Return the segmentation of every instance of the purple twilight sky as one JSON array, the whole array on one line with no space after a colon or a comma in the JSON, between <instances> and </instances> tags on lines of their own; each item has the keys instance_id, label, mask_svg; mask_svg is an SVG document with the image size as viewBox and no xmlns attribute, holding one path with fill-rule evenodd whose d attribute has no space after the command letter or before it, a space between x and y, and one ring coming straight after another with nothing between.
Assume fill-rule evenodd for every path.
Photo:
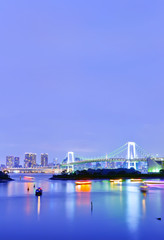
<instances>
[{"instance_id":1,"label":"purple twilight sky","mask_svg":"<svg viewBox=\"0 0 164 240\"><path fill-rule=\"evenodd\" d=\"M107 0L65 0L61 1L51 0L2 0L0 4L0 126L0 163L4 163L6 154L20 156L23 161L25 151L36 152L40 162L40 152L48 152L50 161L56 157L61 161L69 150L78 154L86 156L95 156L108 153L128 141L134 141L143 147L147 152L158 153L164 156L164 26L164 1L124 0L111 1Z\"/></svg>"}]
</instances>

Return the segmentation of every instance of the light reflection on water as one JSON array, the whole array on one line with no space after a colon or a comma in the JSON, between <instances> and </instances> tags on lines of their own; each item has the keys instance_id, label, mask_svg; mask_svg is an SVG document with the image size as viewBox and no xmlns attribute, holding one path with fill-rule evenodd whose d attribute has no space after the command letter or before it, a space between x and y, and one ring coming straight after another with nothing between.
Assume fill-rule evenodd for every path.
<instances>
[{"instance_id":1,"label":"light reflection on water","mask_svg":"<svg viewBox=\"0 0 164 240\"><path fill-rule=\"evenodd\" d=\"M142 205L143 215L144 218L146 211L146 194L148 193L143 193Z\"/></svg>"},{"instance_id":2,"label":"light reflection on water","mask_svg":"<svg viewBox=\"0 0 164 240\"><path fill-rule=\"evenodd\" d=\"M38 205L37 212L39 217L40 213L40 196L38 196L37 200L38 198Z\"/></svg>"},{"instance_id":3,"label":"light reflection on water","mask_svg":"<svg viewBox=\"0 0 164 240\"><path fill-rule=\"evenodd\" d=\"M119 239L145 239L146 236L150 239L162 239L163 227L155 218L164 216L164 209L163 205L164 193L164 187L150 187L148 193L142 194L139 189L139 183L133 183L128 180L120 183L114 183L107 180L99 181L92 181L92 184L86 185L75 185L75 181L48 181L49 175L41 175L33 174L33 181L24 180L23 175L20 181L19 175L13 175L15 181L0 184L0 210L1 236L7 239L23 239L37 239L35 238L46 236L46 239L52 239L55 233L55 238L71 239L72 233L80 239L102 239L106 238ZM35 197L35 187L42 187L44 194L40 197ZM10 225L10 231L7 230ZM91 208L91 201L93 204Z\"/></svg>"},{"instance_id":4,"label":"light reflection on water","mask_svg":"<svg viewBox=\"0 0 164 240\"><path fill-rule=\"evenodd\" d=\"M138 189L136 189L136 186L129 186L129 184L126 188L127 195L126 198L127 198L126 205L127 213L127 217L126 217L129 229L133 232L135 232L137 229L140 217L140 199L141 195Z\"/></svg>"},{"instance_id":5,"label":"light reflection on water","mask_svg":"<svg viewBox=\"0 0 164 240\"><path fill-rule=\"evenodd\" d=\"M77 185L76 184L75 189L77 193L77 197L76 200L77 198L76 202L77 206L85 205L89 205L90 207L91 201L90 195L91 189L91 184L87 184L89 185Z\"/></svg>"}]
</instances>

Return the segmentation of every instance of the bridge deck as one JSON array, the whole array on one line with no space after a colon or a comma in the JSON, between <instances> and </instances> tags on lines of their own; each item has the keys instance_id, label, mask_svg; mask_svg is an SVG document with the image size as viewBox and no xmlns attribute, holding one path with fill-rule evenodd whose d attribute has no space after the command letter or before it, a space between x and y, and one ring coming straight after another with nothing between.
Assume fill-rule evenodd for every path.
<instances>
[{"instance_id":1,"label":"bridge deck","mask_svg":"<svg viewBox=\"0 0 164 240\"><path fill-rule=\"evenodd\" d=\"M109 158L107 159L88 159L80 161L78 161L67 163L62 164L62 167L66 166L75 165L90 163L101 162L127 162L129 161L133 163L138 162L146 162L147 160L147 158L139 158L130 160L123 158Z\"/></svg>"}]
</instances>

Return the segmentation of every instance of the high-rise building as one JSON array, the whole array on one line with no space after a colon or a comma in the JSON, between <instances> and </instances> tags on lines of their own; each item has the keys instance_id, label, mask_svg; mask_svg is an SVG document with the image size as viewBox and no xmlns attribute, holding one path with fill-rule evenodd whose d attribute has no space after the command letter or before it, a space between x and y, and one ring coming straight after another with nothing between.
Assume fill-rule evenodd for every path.
<instances>
[{"instance_id":1,"label":"high-rise building","mask_svg":"<svg viewBox=\"0 0 164 240\"><path fill-rule=\"evenodd\" d=\"M19 167L20 163L20 158L18 157L14 157L14 167L17 167L15 168Z\"/></svg>"},{"instance_id":2,"label":"high-rise building","mask_svg":"<svg viewBox=\"0 0 164 240\"><path fill-rule=\"evenodd\" d=\"M26 168L32 167L32 168L36 166L36 154L34 153L25 153L24 166Z\"/></svg>"},{"instance_id":3,"label":"high-rise building","mask_svg":"<svg viewBox=\"0 0 164 240\"><path fill-rule=\"evenodd\" d=\"M41 166L47 166L48 164L48 154L46 153L41 153Z\"/></svg>"},{"instance_id":4,"label":"high-rise building","mask_svg":"<svg viewBox=\"0 0 164 240\"><path fill-rule=\"evenodd\" d=\"M6 166L12 168L14 165L14 156L6 156Z\"/></svg>"}]
</instances>

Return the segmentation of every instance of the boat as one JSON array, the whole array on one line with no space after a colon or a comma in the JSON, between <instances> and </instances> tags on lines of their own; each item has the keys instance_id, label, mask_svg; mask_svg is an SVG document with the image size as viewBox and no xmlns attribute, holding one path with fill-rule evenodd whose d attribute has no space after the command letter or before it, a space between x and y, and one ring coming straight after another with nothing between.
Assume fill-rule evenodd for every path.
<instances>
[{"instance_id":1,"label":"boat","mask_svg":"<svg viewBox=\"0 0 164 240\"><path fill-rule=\"evenodd\" d=\"M148 187L147 184L144 183L140 185L140 188L141 192L147 192L148 191Z\"/></svg>"},{"instance_id":2,"label":"boat","mask_svg":"<svg viewBox=\"0 0 164 240\"><path fill-rule=\"evenodd\" d=\"M141 182L144 180L140 179L131 179L131 182L138 182L136 183Z\"/></svg>"},{"instance_id":3,"label":"boat","mask_svg":"<svg viewBox=\"0 0 164 240\"><path fill-rule=\"evenodd\" d=\"M33 180L34 178L35 177L28 176L24 176L24 179L27 180Z\"/></svg>"},{"instance_id":4,"label":"boat","mask_svg":"<svg viewBox=\"0 0 164 240\"><path fill-rule=\"evenodd\" d=\"M43 191L42 188L41 189L40 187L36 189L35 194L37 196L41 196Z\"/></svg>"},{"instance_id":5,"label":"boat","mask_svg":"<svg viewBox=\"0 0 164 240\"><path fill-rule=\"evenodd\" d=\"M86 185L91 184L91 181L76 181L75 184L78 185Z\"/></svg>"},{"instance_id":6,"label":"boat","mask_svg":"<svg viewBox=\"0 0 164 240\"><path fill-rule=\"evenodd\" d=\"M148 185L153 184L158 184L156 185L160 184L164 185L164 181L155 181L151 180L153 181L144 181L145 184L150 184Z\"/></svg>"},{"instance_id":7,"label":"boat","mask_svg":"<svg viewBox=\"0 0 164 240\"><path fill-rule=\"evenodd\" d=\"M110 182L113 183L122 183L122 179L110 179Z\"/></svg>"}]
</instances>

